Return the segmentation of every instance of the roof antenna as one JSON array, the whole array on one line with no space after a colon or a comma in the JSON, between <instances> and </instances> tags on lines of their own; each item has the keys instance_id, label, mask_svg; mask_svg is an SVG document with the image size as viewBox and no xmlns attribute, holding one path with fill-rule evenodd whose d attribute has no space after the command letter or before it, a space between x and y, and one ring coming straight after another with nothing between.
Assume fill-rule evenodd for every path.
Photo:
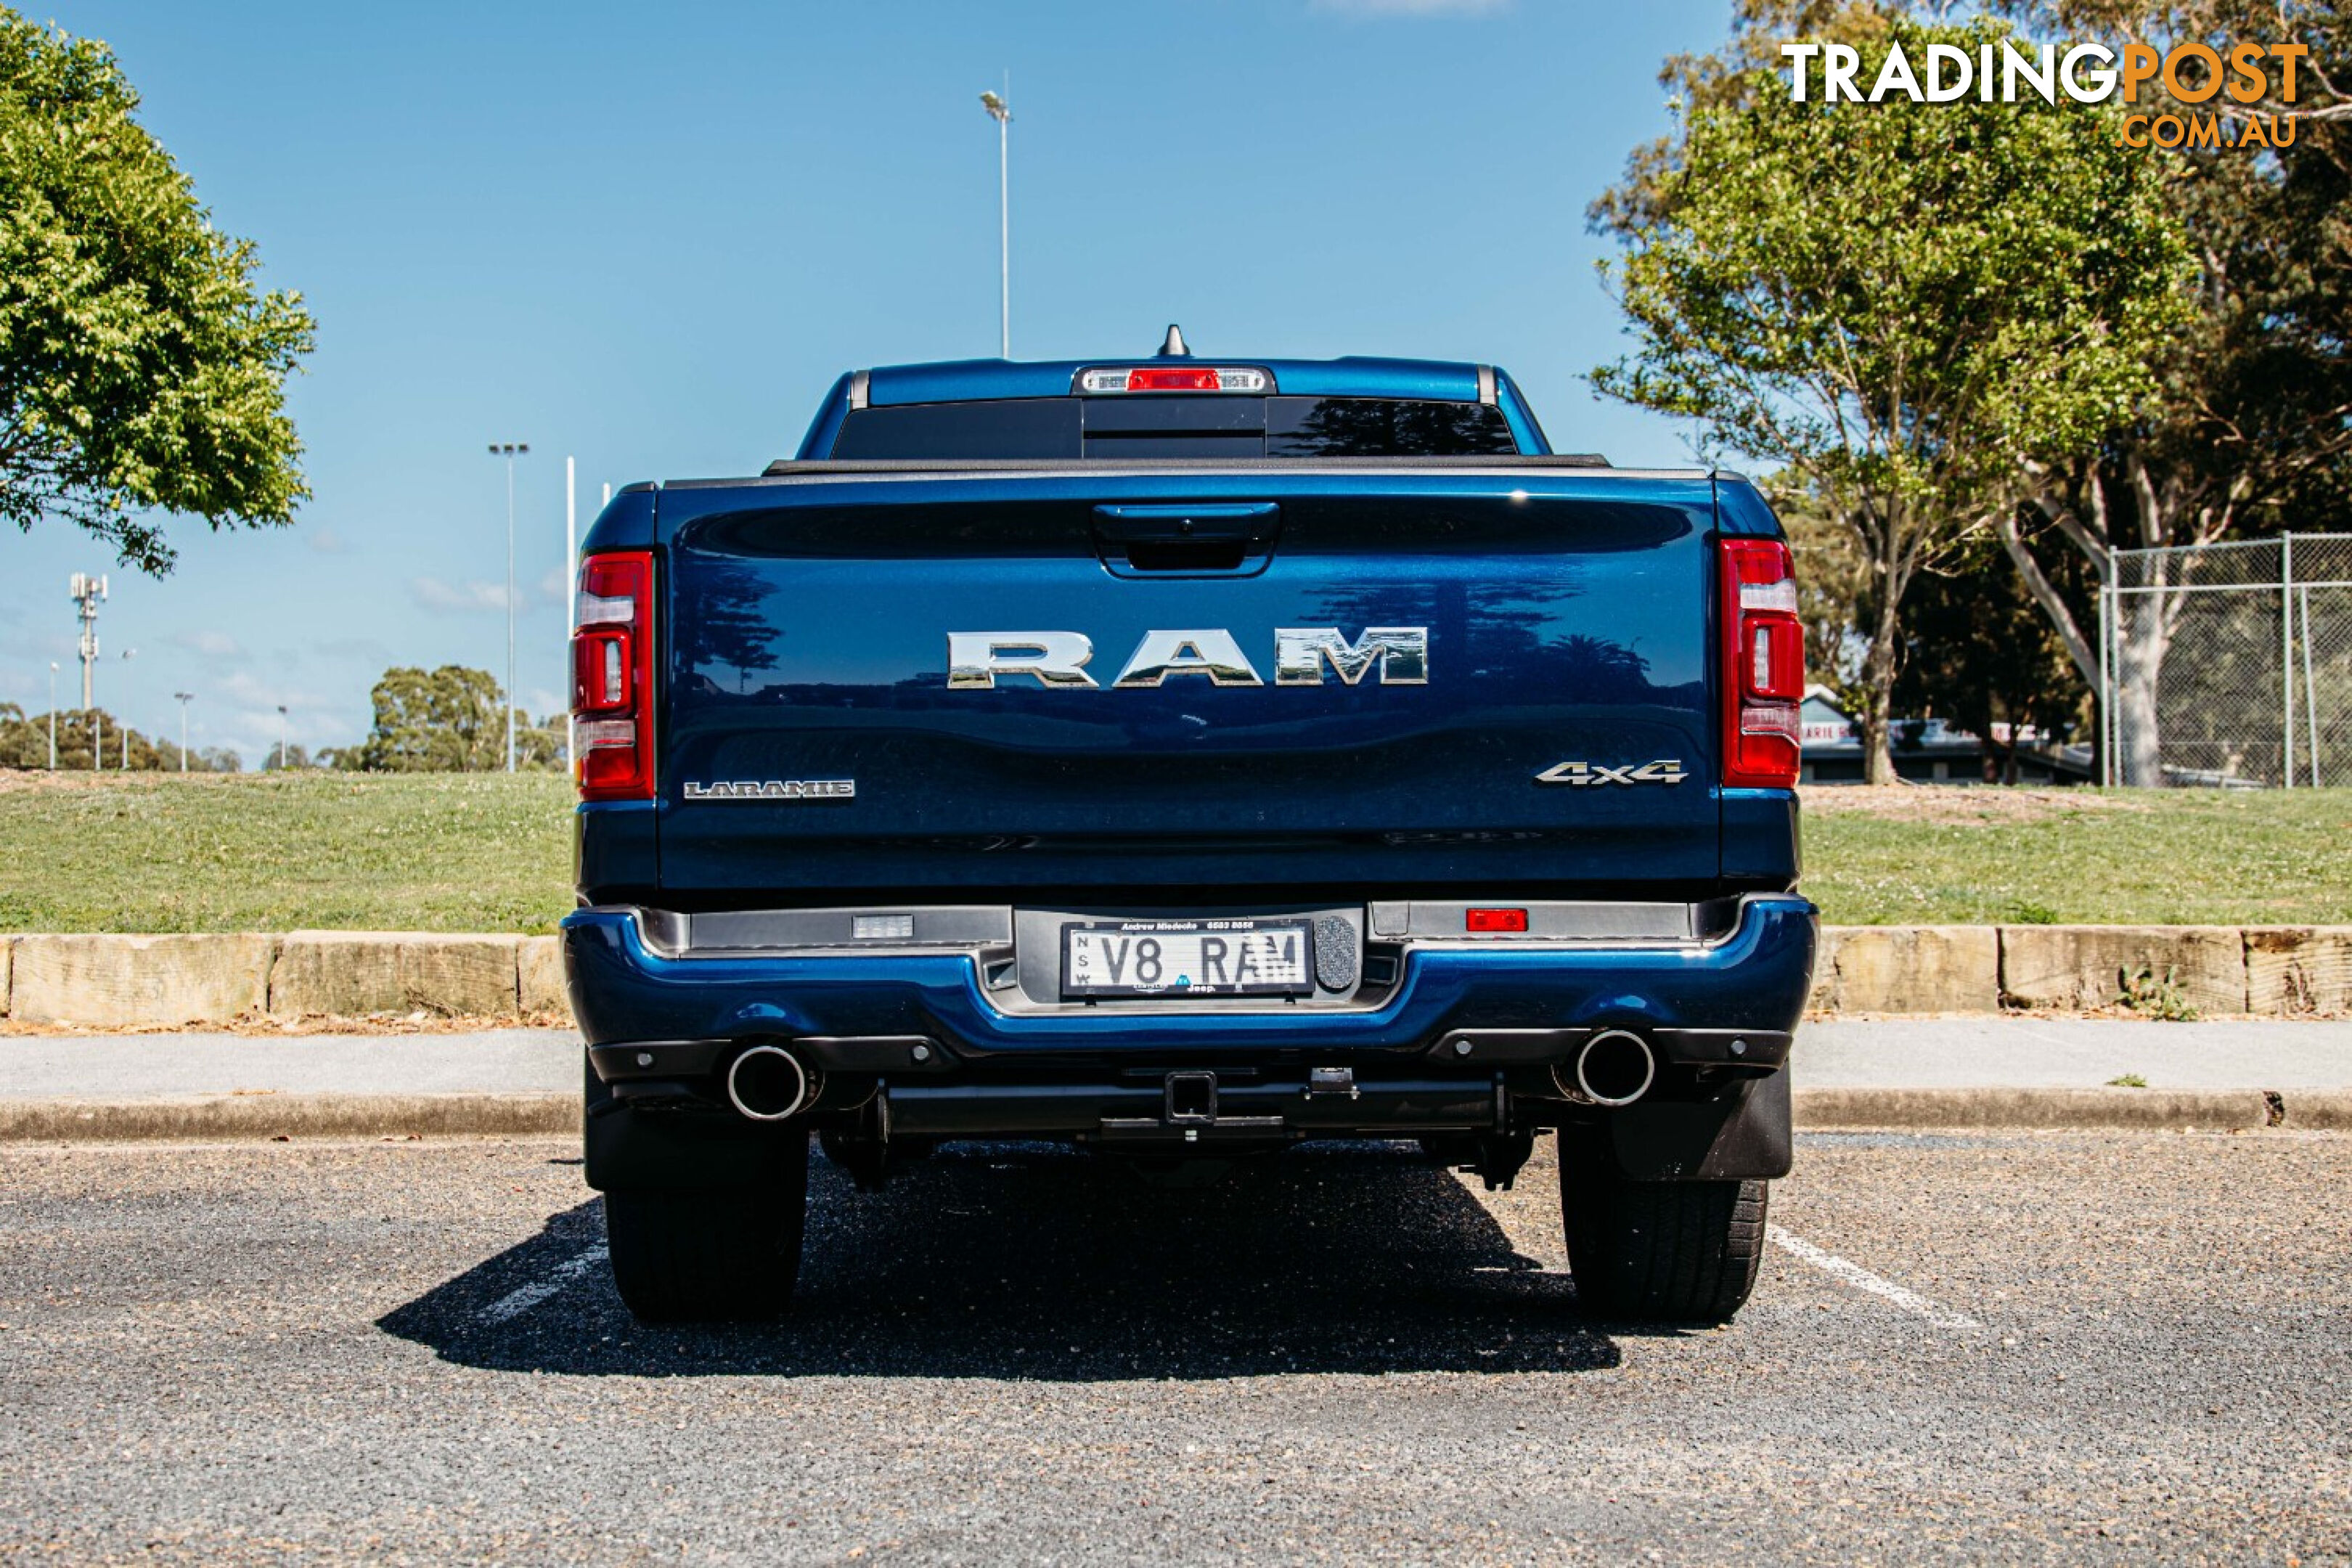
<instances>
[{"instance_id":1,"label":"roof antenna","mask_svg":"<svg viewBox=\"0 0 2352 1568\"><path fill-rule=\"evenodd\" d=\"M1162 344L1158 351L1158 357L1192 357L1179 326L1171 322L1169 327Z\"/></svg>"}]
</instances>

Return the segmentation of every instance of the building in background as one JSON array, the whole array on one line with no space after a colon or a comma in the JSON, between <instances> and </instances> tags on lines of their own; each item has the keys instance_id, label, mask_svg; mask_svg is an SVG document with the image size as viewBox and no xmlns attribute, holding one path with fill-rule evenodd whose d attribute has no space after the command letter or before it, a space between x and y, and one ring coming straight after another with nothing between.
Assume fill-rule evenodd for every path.
<instances>
[{"instance_id":1,"label":"building in background","mask_svg":"<svg viewBox=\"0 0 2352 1568\"><path fill-rule=\"evenodd\" d=\"M1939 718L1894 720L1890 727L1890 750L1896 774L1907 783L1980 784L1997 782L2011 749L2008 725L1996 726L1993 744ZM1808 784L1861 784L1864 772L1859 726L1834 700L1826 687L1809 687L1801 710L1801 782ZM2036 785L2069 785L2094 782L2095 763L2089 745L2064 744L2029 727L2016 736L2014 784Z\"/></svg>"}]
</instances>

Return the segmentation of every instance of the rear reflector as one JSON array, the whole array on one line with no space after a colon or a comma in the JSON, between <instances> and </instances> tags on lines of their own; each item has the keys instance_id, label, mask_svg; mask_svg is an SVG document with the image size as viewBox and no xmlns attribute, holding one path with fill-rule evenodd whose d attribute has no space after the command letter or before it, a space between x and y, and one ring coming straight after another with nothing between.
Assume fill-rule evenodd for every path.
<instances>
[{"instance_id":1,"label":"rear reflector","mask_svg":"<svg viewBox=\"0 0 2352 1568\"><path fill-rule=\"evenodd\" d=\"M1769 539L1726 539L1719 542L1722 590L1724 715L1723 784L1732 787L1785 788L1795 785L1801 771L1800 708L1804 691L1803 637L1790 552L1784 542Z\"/></svg>"},{"instance_id":2,"label":"rear reflector","mask_svg":"<svg viewBox=\"0 0 2352 1568\"><path fill-rule=\"evenodd\" d=\"M1528 928L1528 912L1523 909L1470 909L1465 911L1465 931L1469 932L1526 932Z\"/></svg>"},{"instance_id":3,"label":"rear reflector","mask_svg":"<svg viewBox=\"0 0 2352 1568\"><path fill-rule=\"evenodd\" d=\"M1269 393L1273 390L1271 378L1265 371L1244 368L1183 365L1086 370L1079 375L1078 390L1089 394L1187 392Z\"/></svg>"},{"instance_id":4,"label":"rear reflector","mask_svg":"<svg viewBox=\"0 0 2352 1568\"><path fill-rule=\"evenodd\" d=\"M653 556L647 552L610 552L590 555L582 563L572 646L575 777L583 801L651 799L655 794L653 686L655 647Z\"/></svg>"}]
</instances>

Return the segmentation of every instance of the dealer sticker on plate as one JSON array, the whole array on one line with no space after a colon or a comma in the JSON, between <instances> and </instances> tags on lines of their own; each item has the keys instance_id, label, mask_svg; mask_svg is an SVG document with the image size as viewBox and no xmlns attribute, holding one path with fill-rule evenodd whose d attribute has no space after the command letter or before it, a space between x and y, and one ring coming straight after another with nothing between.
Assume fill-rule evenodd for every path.
<instances>
[{"instance_id":1,"label":"dealer sticker on plate","mask_svg":"<svg viewBox=\"0 0 2352 1568\"><path fill-rule=\"evenodd\" d=\"M1248 918L1139 920L1065 925L1062 994L1066 997L1157 997L1215 995L1306 995L1314 994L1312 938L1307 922Z\"/></svg>"}]
</instances>

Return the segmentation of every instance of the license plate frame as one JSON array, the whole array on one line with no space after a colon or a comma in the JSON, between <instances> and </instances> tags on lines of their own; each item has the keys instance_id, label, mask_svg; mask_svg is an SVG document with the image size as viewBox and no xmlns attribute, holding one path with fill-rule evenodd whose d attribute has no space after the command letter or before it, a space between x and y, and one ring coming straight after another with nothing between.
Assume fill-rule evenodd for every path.
<instances>
[{"instance_id":1,"label":"license plate frame","mask_svg":"<svg viewBox=\"0 0 2352 1568\"><path fill-rule=\"evenodd\" d=\"M1069 921L1061 927L1060 990L1065 1000L1160 1000L1220 997L1287 998L1313 996L1317 988L1312 921L1297 917L1145 917L1137 919ZM1269 967L1265 960L1283 960L1277 966L1284 978L1244 978L1243 953L1251 953L1250 972ZM1139 979L1148 957L1160 977L1150 984ZM1109 939L1130 938L1122 949L1111 949ZM1147 955L1138 944L1149 941L1160 945ZM1261 942L1275 951L1259 954Z\"/></svg>"}]
</instances>

